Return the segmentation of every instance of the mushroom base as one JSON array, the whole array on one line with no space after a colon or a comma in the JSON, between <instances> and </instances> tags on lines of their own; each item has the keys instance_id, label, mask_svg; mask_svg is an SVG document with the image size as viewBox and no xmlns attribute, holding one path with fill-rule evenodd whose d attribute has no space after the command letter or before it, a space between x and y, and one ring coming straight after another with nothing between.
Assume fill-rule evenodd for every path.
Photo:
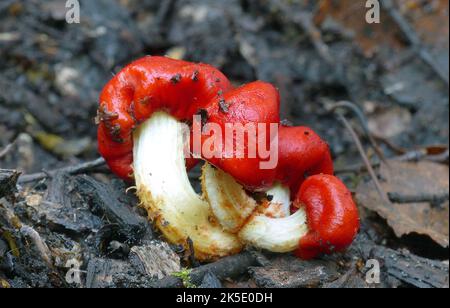
<instances>
[{"instance_id":1,"label":"mushroom base","mask_svg":"<svg viewBox=\"0 0 450 308\"><path fill-rule=\"evenodd\" d=\"M185 166L184 147L184 129L182 124L168 114L161 112L157 112L148 120L139 127L134 134L134 171L138 195L150 218L170 243L184 246L188 250L191 240L194 248L195 257L200 260L212 260L239 252L242 246L237 236L225 231L214 219L208 203L195 193L189 181Z\"/></svg>"}]
</instances>

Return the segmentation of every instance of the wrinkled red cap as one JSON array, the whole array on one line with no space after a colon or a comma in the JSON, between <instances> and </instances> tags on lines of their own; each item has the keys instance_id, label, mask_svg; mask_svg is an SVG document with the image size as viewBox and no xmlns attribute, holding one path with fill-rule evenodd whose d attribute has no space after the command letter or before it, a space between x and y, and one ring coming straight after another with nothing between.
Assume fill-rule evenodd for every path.
<instances>
[{"instance_id":1,"label":"wrinkled red cap","mask_svg":"<svg viewBox=\"0 0 450 308\"><path fill-rule=\"evenodd\" d=\"M327 254L341 251L349 246L354 239L360 227L358 210L352 198L351 193L339 179L333 176L321 174L309 177L302 185L294 203L300 207L304 207L306 211L309 233L300 240L300 244L296 254L301 258L306 259L310 259L315 257L320 254Z\"/></svg>"},{"instance_id":2,"label":"wrinkled red cap","mask_svg":"<svg viewBox=\"0 0 450 308\"><path fill-rule=\"evenodd\" d=\"M100 154L104 157L112 171L120 177L129 181L132 177L133 147L132 132L135 127L147 119L157 110L165 110L175 117L180 120L192 120L193 115L206 107L211 100L231 89L231 85L227 78L218 70L211 66L204 64L198 64L162 57L152 57L148 56L134 62L127 66L112 79L104 88L100 96L100 105L98 117L99 126L98 131L98 142Z\"/></svg>"}]
</instances>

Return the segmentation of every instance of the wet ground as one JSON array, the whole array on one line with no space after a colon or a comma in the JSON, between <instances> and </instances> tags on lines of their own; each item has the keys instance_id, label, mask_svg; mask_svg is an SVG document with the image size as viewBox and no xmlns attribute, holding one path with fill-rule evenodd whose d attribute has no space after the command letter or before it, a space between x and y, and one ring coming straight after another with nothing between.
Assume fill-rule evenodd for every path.
<instances>
[{"instance_id":1,"label":"wet ground","mask_svg":"<svg viewBox=\"0 0 450 308\"><path fill-rule=\"evenodd\" d=\"M415 0L381 1L381 24L367 24L363 1L251 0L112 0L81 1L81 24L67 24L64 0L31 1L3 0L0 6L0 169L0 190L0 287L80 287L179 286L181 280L168 274L175 272L184 278L191 275L195 285L257 287L448 287L448 142L449 138L448 51L448 0L423 1ZM147 222L132 193L125 193L127 186L115 177L101 164L75 170L66 169L97 158L95 117L98 95L104 84L122 67L132 60L148 54L205 62L218 66L236 85L259 79L274 83L280 90L282 98L282 117L293 124L310 126L330 143L338 173L355 192L362 215L362 231L354 245L346 253L311 262L260 252L249 252L206 267L193 262L188 253L165 244ZM332 107L337 103L344 105L339 111L354 129L386 192L412 196L414 200L393 200L392 208L379 206L372 182L353 138ZM368 259L381 260L382 284L367 284ZM391 162L391 172L402 176L389 177L382 157ZM80 281L70 268L82 269ZM194 268L190 275L181 268Z\"/></svg>"}]
</instances>

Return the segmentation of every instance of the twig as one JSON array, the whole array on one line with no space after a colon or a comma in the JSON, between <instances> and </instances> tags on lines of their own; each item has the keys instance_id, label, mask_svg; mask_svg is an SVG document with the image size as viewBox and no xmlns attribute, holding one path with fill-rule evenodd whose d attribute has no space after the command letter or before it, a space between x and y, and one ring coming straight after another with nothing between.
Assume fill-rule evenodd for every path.
<instances>
[{"instance_id":1,"label":"twig","mask_svg":"<svg viewBox=\"0 0 450 308\"><path fill-rule=\"evenodd\" d=\"M352 126L342 114L336 111L336 115L338 118L343 124L349 132L354 142L357 147L361 157L362 158L371 177L381 198L385 201L389 201L387 198L386 194L381 186L381 185L375 172L366 154L362 144Z\"/></svg>"},{"instance_id":2,"label":"twig","mask_svg":"<svg viewBox=\"0 0 450 308\"><path fill-rule=\"evenodd\" d=\"M358 173L362 172L367 171L367 168L365 164L363 163L359 163L351 165L341 167L335 169L335 173L337 174L354 173ZM374 162L371 164L373 168L376 168L380 166L380 162Z\"/></svg>"},{"instance_id":3,"label":"twig","mask_svg":"<svg viewBox=\"0 0 450 308\"><path fill-rule=\"evenodd\" d=\"M408 42L418 57L435 72L435 73L448 87L449 83L449 79L447 74L443 72L433 59L433 57L427 49L423 45L419 37L414 29L395 6L392 0L382 0L381 4L385 11L387 11L392 19L398 26Z\"/></svg>"},{"instance_id":4,"label":"twig","mask_svg":"<svg viewBox=\"0 0 450 308\"><path fill-rule=\"evenodd\" d=\"M50 177L57 172L64 172L73 175L83 173L104 165L106 161L102 158L98 158L98 159L91 161L86 162L76 165L62 168L47 172L43 172L32 174L20 176L18 182L20 184L24 184L41 180Z\"/></svg>"},{"instance_id":5,"label":"twig","mask_svg":"<svg viewBox=\"0 0 450 308\"><path fill-rule=\"evenodd\" d=\"M162 26L167 19L168 15L170 14L173 7L176 1L174 0L170 0L166 1L162 1L160 6L157 12L156 17L156 24L160 27Z\"/></svg>"},{"instance_id":6,"label":"twig","mask_svg":"<svg viewBox=\"0 0 450 308\"><path fill-rule=\"evenodd\" d=\"M0 198L6 197L10 198L14 196L14 192L16 191L16 186L20 173L14 170L8 170L0 169Z\"/></svg>"},{"instance_id":7,"label":"twig","mask_svg":"<svg viewBox=\"0 0 450 308\"><path fill-rule=\"evenodd\" d=\"M191 238L188 237L187 241L188 245L187 257L188 257L189 264L193 267L199 266L200 265L198 261L197 261L195 257L195 253L194 244Z\"/></svg>"},{"instance_id":8,"label":"twig","mask_svg":"<svg viewBox=\"0 0 450 308\"><path fill-rule=\"evenodd\" d=\"M381 150L371 133L368 125L368 121L363 111L355 103L347 101L341 101L331 105L333 106L329 109L334 112L336 110L340 108L345 108L350 110L355 114L359 121L364 131L364 132L375 151L381 161L386 162L384 155Z\"/></svg>"},{"instance_id":9,"label":"twig","mask_svg":"<svg viewBox=\"0 0 450 308\"><path fill-rule=\"evenodd\" d=\"M405 154L407 151L407 150L399 146L398 146L393 142L386 138L378 136L375 136L375 139L380 142L385 144L388 148L399 155Z\"/></svg>"},{"instance_id":10,"label":"twig","mask_svg":"<svg viewBox=\"0 0 450 308\"><path fill-rule=\"evenodd\" d=\"M320 31L316 26L313 21L313 14L308 12L304 11L300 12L295 16L294 21L300 25L307 34L315 48L321 57L330 65L334 65L334 62L328 46L323 40L322 35Z\"/></svg>"},{"instance_id":11,"label":"twig","mask_svg":"<svg viewBox=\"0 0 450 308\"><path fill-rule=\"evenodd\" d=\"M194 269L192 271L190 275L190 281L196 285L200 285L205 274L209 272L213 273L219 280L223 280L227 278L233 278L238 277L247 271L249 267L257 265L257 261L255 255L250 252L245 252L240 254L223 258L213 263L207 264ZM183 281L179 278L172 276L168 276L153 283L151 287L158 288L179 288L183 287Z\"/></svg>"},{"instance_id":12,"label":"twig","mask_svg":"<svg viewBox=\"0 0 450 308\"><path fill-rule=\"evenodd\" d=\"M449 158L449 150L447 149L446 151L440 154L434 155L430 155L424 150L416 150L408 152L402 155L395 158L393 159L400 161L417 161L424 160L431 161L439 163L443 163L448 162Z\"/></svg>"},{"instance_id":13,"label":"twig","mask_svg":"<svg viewBox=\"0 0 450 308\"><path fill-rule=\"evenodd\" d=\"M444 202L449 200L449 193L447 192L439 194L429 194L407 195L399 193L391 192L390 192L389 191L388 196L391 202L398 203L423 203L425 202L430 203L434 206L439 206Z\"/></svg>"},{"instance_id":14,"label":"twig","mask_svg":"<svg viewBox=\"0 0 450 308\"><path fill-rule=\"evenodd\" d=\"M47 245L36 230L29 226L25 225L23 225L20 230L21 234L30 238L34 245L37 251L40 255L42 259L46 262L48 266L52 267L53 265L51 259L51 254L49 249Z\"/></svg>"},{"instance_id":15,"label":"twig","mask_svg":"<svg viewBox=\"0 0 450 308\"><path fill-rule=\"evenodd\" d=\"M294 23L302 28L304 32L308 35L309 39L320 56L326 63L333 67L335 65L333 57L327 44L323 40L321 31L317 27L314 22L314 14L306 9L305 7L299 6L292 6L286 5L286 1L272 0L271 4L281 12L283 16L289 19Z\"/></svg>"},{"instance_id":16,"label":"twig","mask_svg":"<svg viewBox=\"0 0 450 308\"><path fill-rule=\"evenodd\" d=\"M14 145L14 143L11 143L7 145L4 149L0 151L0 159L1 159L5 156L10 152Z\"/></svg>"},{"instance_id":17,"label":"twig","mask_svg":"<svg viewBox=\"0 0 450 308\"><path fill-rule=\"evenodd\" d=\"M426 150L415 150L413 151L407 152L401 155L390 158L388 159L392 160L406 162L429 161L439 163L448 163L449 159L449 149L440 154L433 155L427 154ZM347 166L344 166L340 168L336 168L335 173L339 174L348 173L353 173L358 172L367 171L366 165L363 163L359 163ZM380 166L380 162L372 162L372 167L375 168Z\"/></svg>"}]
</instances>

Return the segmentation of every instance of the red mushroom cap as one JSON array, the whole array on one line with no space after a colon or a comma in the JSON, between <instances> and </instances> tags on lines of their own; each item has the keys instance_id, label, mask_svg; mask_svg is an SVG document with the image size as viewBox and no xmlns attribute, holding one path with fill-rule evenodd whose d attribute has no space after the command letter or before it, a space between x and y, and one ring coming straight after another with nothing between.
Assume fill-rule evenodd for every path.
<instances>
[{"instance_id":1,"label":"red mushroom cap","mask_svg":"<svg viewBox=\"0 0 450 308\"><path fill-rule=\"evenodd\" d=\"M214 100L208 109L208 122L219 124L223 132L221 157L207 160L212 164L228 173L247 188L251 190L271 186L275 179L276 172L276 168L270 169L260 169L260 162L268 160L261 156L257 148L254 156L249 155L249 135L252 135L257 143L260 137L266 150L270 148L270 125L280 123L279 112L279 93L273 85L266 82L256 81L230 91L226 93L221 97ZM227 124L229 128L235 124L243 125L244 137L242 151L237 144L237 133L233 134L232 140L226 138ZM227 150L226 143L233 142L233 146L228 148L233 150L231 151ZM267 135L262 136L260 130L263 126ZM203 138L209 137L204 134Z\"/></svg>"},{"instance_id":2,"label":"red mushroom cap","mask_svg":"<svg viewBox=\"0 0 450 308\"><path fill-rule=\"evenodd\" d=\"M328 144L324 141L313 131L307 127L281 127L279 133L279 154L280 162L277 171L277 180L290 187L294 197L304 180L306 175L325 174L334 174L333 164Z\"/></svg>"},{"instance_id":3,"label":"red mushroom cap","mask_svg":"<svg viewBox=\"0 0 450 308\"><path fill-rule=\"evenodd\" d=\"M100 104L98 118L99 125L98 136L99 151L106 161L113 172L123 179L128 180L132 179L132 170L131 166L133 161L132 151L133 147L132 132L135 127L151 116L153 112L163 109L167 111L173 116L180 120L191 120L193 115L205 107L214 97L231 89L231 85L227 78L218 70L211 66L204 64L198 64L162 57L152 57L148 56L134 62L127 66L106 85L100 96ZM188 165L193 165L191 160Z\"/></svg>"},{"instance_id":4,"label":"red mushroom cap","mask_svg":"<svg viewBox=\"0 0 450 308\"><path fill-rule=\"evenodd\" d=\"M352 197L351 193L339 179L333 176L321 174L309 177L302 185L294 203L301 207L305 207L309 231L307 235L301 238L299 248L296 253L300 258L307 259L311 259L322 253L328 254L341 251L348 247L352 242L358 231L360 226L358 211Z\"/></svg>"}]
</instances>

